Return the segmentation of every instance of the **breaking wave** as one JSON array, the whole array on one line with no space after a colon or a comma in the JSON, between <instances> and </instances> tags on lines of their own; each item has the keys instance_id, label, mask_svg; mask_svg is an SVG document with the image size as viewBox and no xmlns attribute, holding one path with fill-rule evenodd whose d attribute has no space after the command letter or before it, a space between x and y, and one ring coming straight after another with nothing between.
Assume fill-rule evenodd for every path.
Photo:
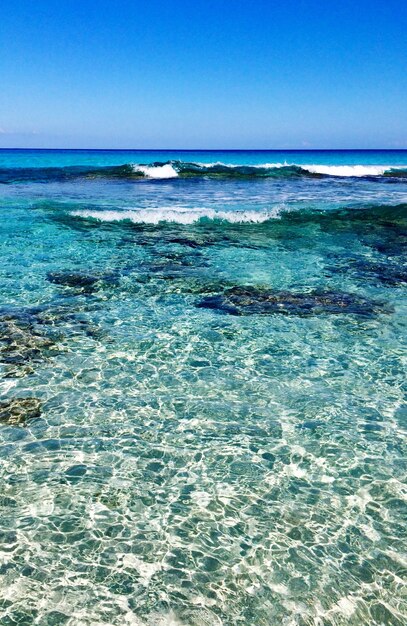
<instances>
[{"instance_id":1,"label":"breaking wave","mask_svg":"<svg viewBox=\"0 0 407 626\"><path fill-rule=\"evenodd\" d=\"M142 174L148 178L165 178L201 176L232 178L260 178L311 177L320 177L324 176L341 177L378 177L382 176L401 177L407 177L407 166L396 167L388 165L341 165L318 165L314 164L304 165L281 163L268 163L257 165L246 165L226 164L221 162L209 163L190 163L179 161L164 163L155 163L149 166L137 165L132 166L135 174Z\"/></svg>"},{"instance_id":2,"label":"breaking wave","mask_svg":"<svg viewBox=\"0 0 407 626\"><path fill-rule=\"evenodd\" d=\"M178 172L171 163L166 163L161 165L143 166L138 165L133 167L134 173L142 173L145 177L155 179L165 179L174 178L178 177Z\"/></svg>"},{"instance_id":3,"label":"breaking wave","mask_svg":"<svg viewBox=\"0 0 407 626\"><path fill-rule=\"evenodd\" d=\"M227 164L219 162L205 164L196 162L168 161L149 164L127 164L115 166L102 166L98 167L84 166L33 168L0 168L0 183L68 181L76 179L100 179L98 178L129 180L145 179L150 180L162 180L180 178L194 178L205 177L227 179L296 178L311 177L315 178L330 177L365 177L373 180L385 177L398 178L407 178L407 166L373 165L323 165L315 164L303 165L283 163L268 163L257 165L247 165Z\"/></svg>"},{"instance_id":4,"label":"breaking wave","mask_svg":"<svg viewBox=\"0 0 407 626\"><path fill-rule=\"evenodd\" d=\"M292 223L315 222L321 223L352 222L362 224L368 223L387 225L391 223L396 224L405 231L407 218L407 203L399 204L374 204L361 206L348 206L326 209L306 207L296 208L283 204L277 205L269 209L257 210L218 210L208 207L195 208L166 206L153 208L109 209L92 209L80 208L68 211L70 216L102 223L129 222L136 224L157 225L167 223L186 225L209 222L215 222L235 224L261 224L274 221L278 219L283 219Z\"/></svg>"},{"instance_id":5,"label":"breaking wave","mask_svg":"<svg viewBox=\"0 0 407 626\"><path fill-rule=\"evenodd\" d=\"M72 211L70 215L86 219L91 219L103 222L122 222L129 221L138 224L151 224L156 225L165 222L175 223L187 225L199 222L210 221L222 221L232 223L262 223L272 219L278 218L283 208L275 207L267 211L241 210L243 211L218 211L210 208L202 209L176 209L168 207L153 209L109 210L99 211L101 210L80 210Z\"/></svg>"},{"instance_id":6,"label":"breaking wave","mask_svg":"<svg viewBox=\"0 0 407 626\"><path fill-rule=\"evenodd\" d=\"M407 167L394 168L393 166L385 165L340 165L304 165L302 167L311 173L337 177L371 177L387 175L390 176L407 176Z\"/></svg>"}]
</instances>

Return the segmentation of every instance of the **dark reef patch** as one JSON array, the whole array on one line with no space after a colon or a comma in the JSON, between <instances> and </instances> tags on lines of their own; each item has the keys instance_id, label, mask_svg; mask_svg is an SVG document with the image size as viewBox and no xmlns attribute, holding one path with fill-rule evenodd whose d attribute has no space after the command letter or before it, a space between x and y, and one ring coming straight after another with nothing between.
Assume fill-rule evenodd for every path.
<instances>
[{"instance_id":1,"label":"dark reef patch","mask_svg":"<svg viewBox=\"0 0 407 626\"><path fill-rule=\"evenodd\" d=\"M0 314L0 363L10 365L21 366L36 360L52 351L55 345L54 339L46 334L39 326L39 322L36 317L25 311L16 312L11 310L7 311L3 310Z\"/></svg>"},{"instance_id":2,"label":"dark reef patch","mask_svg":"<svg viewBox=\"0 0 407 626\"><path fill-rule=\"evenodd\" d=\"M176 225L162 223L159 227L146 224L136 224L124 222L116 222L115 225L132 231L132 232L122 237L119 246L125 246L132 244L144 247L153 246L151 247L174 246L179 246L193 249L198 253L199 249L215 246L230 244L234 242L233 238L220 230L215 229L215 225L211 225L210 229L205 225ZM100 222L102 228L107 222Z\"/></svg>"},{"instance_id":3,"label":"dark reef patch","mask_svg":"<svg viewBox=\"0 0 407 626\"><path fill-rule=\"evenodd\" d=\"M269 315L276 314L302 316L312 316L322 314L348 314L368 316L382 312L389 312L383 304L372 301L353 294L330 291L314 291L307 293L293 293L285 291L271 291L265 288L248 286L236 286L219 294L207 296L196 305L197 307L212 309L227 314L239 316L246 315Z\"/></svg>"},{"instance_id":4,"label":"dark reef patch","mask_svg":"<svg viewBox=\"0 0 407 626\"><path fill-rule=\"evenodd\" d=\"M338 273L351 275L353 279L358 279L365 282L377 283L383 286L392 287L397 287L407 284L407 268L401 260L392 261L388 259L384 261L378 261L369 259L362 257L358 258L352 257L339 257L335 256L335 264L328 266L328 271L332 274Z\"/></svg>"},{"instance_id":5,"label":"dark reef patch","mask_svg":"<svg viewBox=\"0 0 407 626\"><path fill-rule=\"evenodd\" d=\"M198 241L197 239L193 239L184 237L169 237L167 240L168 243L170 243L179 245L189 247L194 249L202 247L206 243L204 242Z\"/></svg>"},{"instance_id":6,"label":"dark reef patch","mask_svg":"<svg viewBox=\"0 0 407 626\"><path fill-rule=\"evenodd\" d=\"M75 308L72 303L62 305L58 303L49 303L43 305L22 308L4 307L0 309L0 364L5 366L4 377L24 376L34 372L32 365L43 361L58 354L61 350L60 342L65 338L73 335L84 334L94 339L99 339L101 332L98 326L82 315L83 307Z\"/></svg>"},{"instance_id":7,"label":"dark reef patch","mask_svg":"<svg viewBox=\"0 0 407 626\"><path fill-rule=\"evenodd\" d=\"M40 417L41 415L41 408L42 404L40 400L36 398L13 398L9 400L0 401L0 423L5 425L18 426L25 426L29 420Z\"/></svg>"},{"instance_id":8,"label":"dark reef patch","mask_svg":"<svg viewBox=\"0 0 407 626\"><path fill-rule=\"evenodd\" d=\"M391 206L373 206L362 209L343 209L319 214L318 221L322 230L333 234L349 232L355 233L361 243L384 255L392 257L404 257L407 250L407 204Z\"/></svg>"},{"instance_id":9,"label":"dark reef patch","mask_svg":"<svg viewBox=\"0 0 407 626\"><path fill-rule=\"evenodd\" d=\"M47 273L47 280L52 283L62 286L65 286L77 289L88 293L92 292L96 289L95 285L100 281L98 277L86 273L66 271L57 271Z\"/></svg>"},{"instance_id":10,"label":"dark reef patch","mask_svg":"<svg viewBox=\"0 0 407 626\"><path fill-rule=\"evenodd\" d=\"M241 249L267 249L270 244L270 234L266 231L264 226L261 228L251 224L249 231L246 224L222 224L221 228L217 223L195 225L191 226L179 225L177 227L161 224L159 228L146 225L127 224L123 222L115 222L117 228L135 228L135 233L121 238L118 247L126 247L130 244L145 247L151 247L159 252L165 246L178 246L191 249L197 255L210 248L235 247ZM105 223L99 222L102 229ZM151 228L157 228L155 233Z\"/></svg>"},{"instance_id":11,"label":"dark reef patch","mask_svg":"<svg viewBox=\"0 0 407 626\"><path fill-rule=\"evenodd\" d=\"M80 294L89 295L103 288L109 288L116 287L120 284L121 271L110 272L94 273L93 274L86 272L66 270L61 271L56 271L48 272L46 277L48 281L62 287L69 287L73 293Z\"/></svg>"}]
</instances>

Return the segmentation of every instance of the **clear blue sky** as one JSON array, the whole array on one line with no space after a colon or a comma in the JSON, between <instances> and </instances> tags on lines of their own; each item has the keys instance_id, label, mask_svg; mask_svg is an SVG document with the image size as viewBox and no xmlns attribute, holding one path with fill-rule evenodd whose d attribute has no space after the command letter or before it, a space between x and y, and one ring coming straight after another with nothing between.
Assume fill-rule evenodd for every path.
<instances>
[{"instance_id":1,"label":"clear blue sky","mask_svg":"<svg viewBox=\"0 0 407 626\"><path fill-rule=\"evenodd\" d=\"M0 147L193 148L407 148L407 0L2 0L0 4Z\"/></svg>"}]
</instances>

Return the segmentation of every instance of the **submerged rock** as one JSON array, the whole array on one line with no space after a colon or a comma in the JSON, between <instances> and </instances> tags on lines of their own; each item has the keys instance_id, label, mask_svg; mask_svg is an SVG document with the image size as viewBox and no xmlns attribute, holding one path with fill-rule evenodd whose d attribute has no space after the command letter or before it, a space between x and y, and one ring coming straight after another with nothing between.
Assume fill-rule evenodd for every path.
<instances>
[{"instance_id":1,"label":"submerged rock","mask_svg":"<svg viewBox=\"0 0 407 626\"><path fill-rule=\"evenodd\" d=\"M40 417L41 413L41 401L36 398L15 398L5 401L0 401L0 423L7 425L25 426L28 420Z\"/></svg>"},{"instance_id":2,"label":"submerged rock","mask_svg":"<svg viewBox=\"0 0 407 626\"><path fill-rule=\"evenodd\" d=\"M285 291L271 291L266 289L249 286L236 286L220 294L208 296L197 303L196 307L213 309L231 315L266 315L277 314L303 316L312 316L320 314L344 314L369 315L385 311L384 306L353 294L329 291L315 291L307 293L293 293Z\"/></svg>"},{"instance_id":3,"label":"submerged rock","mask_svg":"<svg viewBox=\"0 0 407 626\"><path fill-rule=\"evenodd\" d=\"M0 309L0 365L5 366L2 376L9 377L18 377L31 374L35 371L33 365L55 355L60 351L59 342L68 336L80 333L95 339L100 337L100 328L90 320L81 316L81 312L75 309L70 305L46 304L37 306L18 309L11 307L4 307Z\"/></svg>"},{"instance_id":4,"label":"submerged rock","mask_svg":"<svg viewBox=\"0 0 407 626\"><path fill-rule=\"evenodd\" d=\"M151 261L143 263L138 266L139 273L138 280L145 283L151 280L176 281L187 281L192 277L201 275L202 269L208 266L207 262L197 253L190 254L165 252Z\"/></svg>"},{"instance_id":5,"label":"submerged rock","mask_svg":"<svg viewBox=\"0 0 407 626\"><path fill-rule=\"evenodd\" d=\"M48 337L39 329L35 318L26 313L15 313L7 312L0 315L0 362L5 364L14 365L23 365L38 358L41 353L50 349L54 346L53 340Z\"/></svg>"},{"instance_id":6,"label":"submerged rock","mask_svg":"<svg viewBox=\"0 0 407 626\"><path fill-rule=\"evenodd\" d=\"M167 239L168 244L169 243L176 244L194 249L202 247L206 245L210 245L212 243L210 242L200 241L196 239L189 238L183 237L171 237Z\"/></svg>"},{"instance_id":7,"label":"submerged rock","mask_svg":"<svg viewBox=\"0 0 407 626\"><path fill-rule=\"evenodd\" d=\"M72 341L79 341L75 338L85 336L98 342L104 335L103 331L93 319L93 312L99 310L101 305L96 298L78 298L75 292L70 297L66 294L51 301L30 306L18 306L8 305L0 306L0 378L19 378L35 374L37 368L62 352L72 349Z\"/></svg>"},{"instance_id":8,"label":"submerged rock","mask_svg":"<svg viewBox=\"0 0 407 626\"><path fill-rule=\"evenodd\" d=\"M401 266L384 262L357 261L351 265L351 269L353 268L356 274L365 279L379 282L384 285L391 286L398 286L407 283L407 270Z\"/></svg>"},{"instance_id":9,"label":"submerged rock","mask_svg":"<svg viewBox=\"0 0 407 626\"><path fill-rule=\"evenodd\" d=\"M62 286L72 287L87 292L95 291L95 284L99 281L99 277L87 273L64 271L57 271L47 273L47 280L52 283Z\"/></svg>"},{"instance_id":10,"label":"submerged rock","mask_svg":"<svg viewBox=\"0 0 407 626\"><path fill-rule=\"evenodd\" d=\"M335 263L327 268L330 274L350 274L352 278L375 283L379 283L384 286L395 287L400 286L407 283L407 268L402 262L386 260L387 261L379 261L364 257L352 257L332 255Z\"/></svg>"},{"instance_id":11,"label":"submerged rock","mask_svg":"<svg viewBox=\"0 0 407 626\"><path fill-rule=\"evenodd\" d=\"M92 274L85 272L57 271L47 273L47 280L50 282L59 286L72 288L73 295L80 294L91 294L101 289L108 288L113 288L119 286L123 271L117 270Z\"/></svg>"}]
</instances>

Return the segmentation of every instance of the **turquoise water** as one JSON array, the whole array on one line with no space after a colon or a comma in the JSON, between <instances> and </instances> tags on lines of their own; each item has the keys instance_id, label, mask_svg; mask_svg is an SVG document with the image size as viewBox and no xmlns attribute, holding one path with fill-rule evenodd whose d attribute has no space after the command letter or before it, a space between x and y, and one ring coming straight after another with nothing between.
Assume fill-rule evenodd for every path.
<instances>
[{"instance_id":1,"label":"turquoise water","mask_svg":"<svg viewBox=\"0 0 407 626\"><path fill-rule=\"evenodd\" d=\"M4 151L0 151L1 266L0 351L0 625L79 626L215 626L402 626L407 622L406 455L405 361L407 197L407 152L240 152Z\"/></svg>"}]
</instances>

